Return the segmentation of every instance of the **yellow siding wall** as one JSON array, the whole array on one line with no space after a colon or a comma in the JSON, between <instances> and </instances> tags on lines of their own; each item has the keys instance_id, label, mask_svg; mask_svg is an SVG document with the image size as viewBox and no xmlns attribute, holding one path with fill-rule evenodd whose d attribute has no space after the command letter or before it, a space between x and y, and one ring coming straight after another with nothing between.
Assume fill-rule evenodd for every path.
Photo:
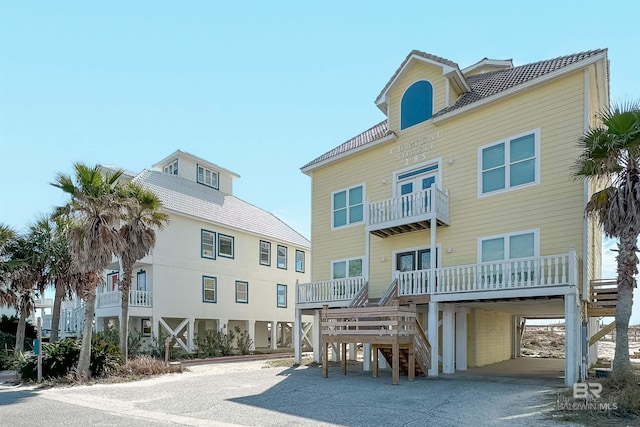
<instances>
[{"instance_id":1,"label":"yellow siding wall","mask_svg":"<svg viewBox=\"0 0 640 427\"><path fill-rule=\"evenodd\" d=\"M476 362L475 366L482 366L510 359L511 357L511 318L510 314L476 309L477 333L477 349ZM473 362L472 358L469 362Z\"/></svg>"},{"instance_id":2,"label":"yellow siding wall","mask_svg":"<svg viewBox=\"0 0 640 427\"><path fill-rule=\"evenodd\" d=\"M583 244L583 185L572 178L571 169L580 151L576 141L583 130L584 76L579 71L435 125L431 120L400 131L398 123L400 99L406 87L422 76L428 77L434 86L435 105L444 105L444 79L440 70L431 66L417 63L408 67L389 92L389 122L398 139L355 154L314 170L312 174L312 234L313 280L329 280L331 260L366 255L364 224L331 231L331 193L361 183L365 185L365 198L373 202L394 197L393 172L409 167L414 167L431 160L441 160L442 189L450 192L450 226L437 227L437 241L441 246L441 267L477 263L477 238L535 228L540 229L540 255L566 253L571 245L575 246L577 254L581 257ZM540 127L541 145L541 184L478 199L478 147ZM370 297L379 297L392 280L393 250L429 245L430 231L426 230L383 239L371 235L370 280ZM405 146L415 142L421 152L404 158Z\"/></svg>"}]
</instances>

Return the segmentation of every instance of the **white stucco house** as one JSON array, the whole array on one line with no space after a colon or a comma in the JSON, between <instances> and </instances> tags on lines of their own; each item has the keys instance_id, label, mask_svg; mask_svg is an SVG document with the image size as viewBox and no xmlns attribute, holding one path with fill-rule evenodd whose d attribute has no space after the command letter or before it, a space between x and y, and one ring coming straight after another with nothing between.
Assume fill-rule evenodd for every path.
<instances>
[{"instance_id":1,"label":"white stucco house","mask_svg":"<svg viewBox=\"0 0 640 427\"><path fill-rule=\"evenodd\" d=\"M248 332L257 347L291 346L291 325L294 320L295 284L309 280L310 241L274 215L234 196L233 183L240 175L193 155L179 150L139 173L124 172L123 178L134 182L154 192L162 201L163 209L170 217L170 223L158 233L155 247L149 255L135 264L129 299L130 331L136 330L149 337L174 336L185 352L194 351L194 338L197 333L212 329L227 331L239 326L241 330ZM119 283L121 275L119 263L114 261L105 275L105 282L98 289L95 318L98 331L121 318ZM103 166L107 169L119 169L113 166Z\"/></svg>"}]
</instances>

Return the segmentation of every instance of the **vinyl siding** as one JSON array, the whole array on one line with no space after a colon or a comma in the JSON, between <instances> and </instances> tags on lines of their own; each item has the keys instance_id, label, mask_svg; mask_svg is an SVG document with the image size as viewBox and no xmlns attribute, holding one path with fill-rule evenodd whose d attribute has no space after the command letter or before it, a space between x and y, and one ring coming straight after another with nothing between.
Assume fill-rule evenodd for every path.
<instances>
[{"instance_id":1,"label":"vinyl siding","mask_svg":"<svg viewBox=\"0 0 640 427\"><path fill-rule=\"evenodd\" d=\"M540 229L540 254L547 255L566 253L573 244L578 255L582 257L583 237L583 184L572 177L572 168L580 152L576 142L584 128L584 78L581 70L435 125L430 121L398 131L399 103L406 86L418 80L421 72L433 82L436 104L443 101L439 94L444 85L440 71L428 65L415 63L403 74L389 92L390 128L399 135L396 140L358 153L314 170L312 176L312 234L313 280L328 280L331 260L366 255L364 224L331 231L331 192L361 183L365 183L365 198L373 202L391 198L394 194L394 172L430 161L441 160L441 188L450 194L450 226L438 226L436 242L441 246L441 267L477 263L477 238L529 229ZM540 184L478 198L478 147L540 128ZM381 295L392 280L393 250L430 245L430 230L426 230L382 239L371 235L370 278L370 297L375 298ZM424 149L417 157L397 158L398 148L416 142Z\"/></svg>"}]
</instances>

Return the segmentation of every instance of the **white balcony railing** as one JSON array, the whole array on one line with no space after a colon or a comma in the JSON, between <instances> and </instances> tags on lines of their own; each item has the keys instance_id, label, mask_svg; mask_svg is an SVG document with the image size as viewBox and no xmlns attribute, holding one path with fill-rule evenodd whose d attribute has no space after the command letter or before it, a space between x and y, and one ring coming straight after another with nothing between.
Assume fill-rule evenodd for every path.
<instances>
[{"instance_id":1,"label":"white balcony railing","mask_svg":"<svg viewBox=\"0 0 640 427\"><path fill-rule=\"evenodd\" d=\"M578 274L578 261L575 251L572 247L568 253L562 254L511 260L507 261L483 263L404 272L397 272L397 296L457 294L529 289L571 285L576 285ZM338 301L351 301L365 283L365 278L354 278L299 284L296 289L297 293L296 303L309 307L314 305L319 307L323 304ZM487 298L487 293L481 298Z\"/></svg>"},{"instance_id":2,"label":"white balcony railing","mask_svg":"<svg viewBox=\"0 0 640 427\"><path fill-rule=\"evenodd\" d=\"M152 295L150 291L129 290L129 306L136 307L152 307ZM121 295L120 291L113 291L111 292L97 293L97 308L118 307L121 305Z\"/></svg>"},{"instance_id":3,"label":"white balcony railing","mask_svg":"<svg viewBox=\"0 0 640 427\"><path fill-rule=\"evenodd\" d=\"M297 297L296 301L298 304L313 303L318 303L342 301L351 301L365 284L364 277L354 277L352 278L338 279L320 282L307 283L303 284L298 284L296 290Z\"/></svg>"},{"instance_id":4,"label":"white balcony railing","mask_svg":"<svg viewBox=\"0 0 640 427\"><path fill-rule=\"evenodd\" d=\"M566 285L570 283L571 275L570 253L497 262L438 268L434 269L433 273L429 270L422 270L398 273L398 295L441 294L467 292L479 292L496 290L517 289L552 286ZM435 286L432 286L431 280L435 280Z\"/></svg>"},{"instance_id":5,"label":"white balcony railing","mask_svg":"<svg viewBox=\"0 0 640 427\"><path fill-rule=\"evenodd\" d=\"M432 215L446 223L449 223L449 195L436 188L432 187L431 188L418 192L376 202L370 202L368 206L368 226L376 228L387 225L392 226L406 224L416 221L424 220Z\"/></svg>"}]
</instances>

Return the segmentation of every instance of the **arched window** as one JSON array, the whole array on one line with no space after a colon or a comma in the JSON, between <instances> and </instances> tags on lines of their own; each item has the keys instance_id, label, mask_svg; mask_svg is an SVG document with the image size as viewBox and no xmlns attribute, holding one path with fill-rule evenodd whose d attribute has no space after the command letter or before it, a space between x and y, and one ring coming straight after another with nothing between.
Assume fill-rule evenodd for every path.
<instances>
[{"instance_id":1,"label":"arched window","mask_svg":"<svg viewBox=\"0 0 640 427\"><path fill-rule=\"evenodd\" d=\"M404 129L427 120L432 116L433 104L433 89L431 84L427 81L418 81L410 86L405 92L402 98L401 105L401 129Z\"/></svg>"}]
</instances>

